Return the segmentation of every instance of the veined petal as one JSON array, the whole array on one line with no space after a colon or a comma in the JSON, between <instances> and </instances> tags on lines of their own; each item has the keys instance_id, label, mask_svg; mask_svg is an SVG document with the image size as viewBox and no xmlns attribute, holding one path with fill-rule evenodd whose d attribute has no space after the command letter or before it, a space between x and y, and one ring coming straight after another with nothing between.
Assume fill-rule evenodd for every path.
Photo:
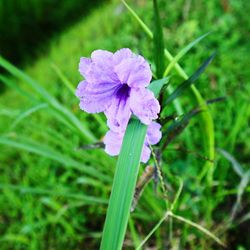
<instances>
[{"instance_id":1,"label":"veined petal","mask_svg":"<svg viewBox=\"0 0 250 250\"><path fill-rule=\"evenodd\" d=\"M105 145L105 152L112 156L118 155L120 152L121 147L124 133L116 133L110 130L105 134L104 141L103 141Z\"/></svg>"},{"instance_id":2,"label":"veined petal","mask_svg":"<svg viewBox=\"0 0 250 250\"><path fill-rule=\"evenodd\" d=\"M145 163L149 161L148 160L150 159L151 152L150 148L146 145L144 144L141 157L141 162Z\"/></svg>"},{"instance_id":3,"label":"veined petal","mask_svg":"<svg viewBox=\"0 0 250 250\"><path fill-rule=\"evenodd\" d=\"M116 82L118 85L120 82L115 73L113 69L113 53L103 50L97 50L93 52L92 51L91 58L87 58L83 57L80 60L79 66L79 70L80 72L89 83L97 84L98 83L108 82L112 83Z\"/></svg>"},{"instance_id":4,"label":"veined petal","mask_svg":"<svg viewBox=\"0 0 250 250\"><path fill-rule=\"evenodd\" d=\"M130 87L135 88L140 88L148 86L152 77L152 75L149 64L146 61L142 56L135 56L134 54L134 56L123 60L117 65L114 68L114 70L121 83L125 83L129 85Z\"/></svg>"},{"instance_id":5,"label":"veined petal","mask_svg":"<svg viewBox=\"0 0 250 250\"><path fill-rule=\"evenodd\" d=\"M129 97L124 97L117 95L113 98L111 105L109 107L105 112L105 114L107 118L107 124L109 128L115 132L124 132L126 128L131 115L131 111L129 105Z\"/></svg>"},{"instance_id":6,"label":"veined petal","mask_svg":"<svg viewBox=\"0 0 250 250\"><path fill-rule=\"evenodd\" d=\"M116 84L105 83L99 84L92 84L86 81L81 81L83 82L80 82L77 88L76 95L80 100L80 108L85 111L89 113L95 113L102 112L107 109L110 105L115 92L116 92L117 86Z\"/></svg>"},{"instance_id":7,"label":"veined petal","mask_svg":"<svg viewBox=\"0 0 250 250\"><path fill-rule=\"evenodd\" d=\"M89 81L93 83L100 83L107 82L120 84L120 82L115 72L114 73L113 57L113 53L103 50L97 50L93 52L92 51L91 57L92 61L91 68L90 77Z\"/></svg>"},{"instance_id":8,"label":"veined petal","mask_svg":"<svg viewBox=\"0 0 250 250\"><path fill-rule=\"evenodd\" d=\"M92 61L97 64L101 66L107 66L108 64L112 65L113 59L113 53L105 50L96 50L92 52L91 57Z\"/></svg>"},{"instance_id":9,"label":"veined petal","mask_svg":"<svg viewBox=\"0 0 250 250\"><path fill-rule=\"evenodd\" d=\"M150 91L151 90L139 88L141 89L133 89L132 87L130 95L130 107L132 112L139 118L141 122L147 125L149 125L152 120L157 119L158 115L160 111L160 106L158 101L154 96L154 94Z\"/></svg>"},{"instance_id":10,"label":"veined petal","mask_svg":"<svg viewBox=\"0 0 250 250\"><path fill-rule=\"evenodd\" d=\"M119 65L117 64L121 63L121 61L125 59L130 58L134 55L133 54L131 50L127 48L123 48L119 50L114 53L113 57L113 61L114 65Z\"/></svg>"},{"instance_id":11,"label":"veined petal","mask_svg":"<svg viewBox=\"0 0 250 250\"><path fill-rule=\"evenodd\" d=\"M85 79L88 75L90 71L92 60L90 58L82 57L80 59L79 67L79 71L83 77L84 75Z\"/></svg>"},{"instance_id":12,"label":"veined petal","mask_svg":"<svg viewBox=\"0 0 250 250\"><path fill-rule=\"evenodd\" d=\"M150 123L147 129L146 139L145 143L148 144L153 145L157 144L160 140L162 136L162 132L160 131L161 127L162 126L158 123L153 121L153 122Z\"/></svg>"}]
</instances>

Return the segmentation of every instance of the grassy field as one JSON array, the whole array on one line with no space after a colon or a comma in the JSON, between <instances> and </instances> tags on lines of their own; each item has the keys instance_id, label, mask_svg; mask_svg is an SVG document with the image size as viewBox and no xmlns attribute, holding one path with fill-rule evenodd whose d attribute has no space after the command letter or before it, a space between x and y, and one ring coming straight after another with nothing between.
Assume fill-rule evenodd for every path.
<instances>
[{"instance_id":1,"label":"grassy field","mask_svg":"<svg viewBox=\"0 0 250 250\"><path fill-rule=\"evenodd\" d=\"M9 1L0 0L0 31L1 35L0 44L0 53L16 64L21 64L25 61L29 61L29 59L36 57L36 50L37 46L46 50L48 40L70 25L74 23L89 12L91 8L98 6L102 2L99 0L88 1L66 0L61 5L59 9L58 6L61 2L57 0L52 1L48 0L25 0L19 1L7 0Z\"/></svg>"},{"instance_id":2,"label":"grassy field","mask_svg":"<svg viewBox=\"0 0 250 250\"><path fill-rule=\"evenodd\" d=\"M12 74L0 77L0 81L9 86L0 97L0 173L0 244L2 249L98 249L108 201L116 159L108 156L100 149L82 150L80 146L101 140L107 129L103 115L89 115L79 111L78 102L73 92L81 77L78 72L78 64L80 56L89 56L94 49L115 50L122 47L129 47L152 61L152 43L122 5L117 2L101 6L77 24L52 40L46 52L40 53L40 58L23 69L35 82L7 64L6 66ZM177 176L182 179L184 186L180 197L176 205L176 213L207 228L227 244L228 249L246 250L250 248L249 199L250 188L249 160L250 148L248 123L250 116L249 98L250 84L249 58L248 33L250 21L246 14L250 8L248 1L187 1L181 0L167 1L161 0L160 6L164 29L166 47L175 55L182 48L206 32L213 31L179 62L190 76L212 52L217 51L215 59L198 81L196 85L206 100L226 96L226 100L210 105L215 127L216 154L212 186L201 176L206 160L202 140L202 130L198 125L199 115L192 120L187 130L170 145L163 155L163 170L166 182L169 186L170 198L178 188ZM130 218L124 249L134 249L144 238L162 217L164 213L164 201L154 190L153 180L146 188L135 211ZM173 221L173 229L165 222L148 241L148 247L165 250L170 241L173 249L222 249L219 245L199 231L182 222ZM137 12L148 25L152 27L152 7L149 1L130 1ZM185 113L195 107L191 94L187 91L180 99ZM171 73L171 83L174 88L182 82L173 69ZM170 105L167 110L168 114L176 113L174 106Z\"/></svg>"}]
</instances>

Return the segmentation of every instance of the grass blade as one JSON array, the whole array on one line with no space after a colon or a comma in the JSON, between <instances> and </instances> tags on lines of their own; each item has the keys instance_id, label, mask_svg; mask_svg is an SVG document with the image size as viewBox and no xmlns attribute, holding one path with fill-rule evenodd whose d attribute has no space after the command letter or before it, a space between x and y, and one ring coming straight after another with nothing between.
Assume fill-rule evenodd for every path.
<instances>
[{"instance_id":1,"label":"grass blade","mask_svg":"<svg viewBox=\"0 0 250 250\"><path fill-rule=\"evenodd\" d=\"M57 75L64 84L74 96L76 91L76 90L74 86L72 84L63 73L59 68L57 65L53 64L52 63L52 68Z\"/></svg>"},{"instance_id":2,"label":"grass blade","mask_svg":"<svg viewBox=\"0 0 250 250\"><path fill-rule=\"evenodd\" d=\"M178 121L178 120L173 122L167 129L164 133L163 131L163 138L165 138L165 142L163 139L162 142L163 148L166 148L178 135L182 133L189 123L190 119L194 117L196 115L202 111L199 109L195 109L191 111L184 115L182 119Z\"/></svg>"},{"instance_id":3,"label":"grass blade","mask_svg":"<svg viewBox=\"0 0 250 250\"><path fill-rule=\"evenodd\" d=\"M107 200L104 199L91 196L88 196L80 194L71 193L63 191L64 192L57 191L53 189L54 190L47 189L43 189L36 187L32 187L16 185L0 183L0 189L4 190L9 189L16 191L18 191L23 194L27 193L37 195L44 195L57 196L74 199L84 201L85 204L91 204L89 205L96 204L107 204Z\"/></svg>"},{"instance_id":4,"label":"grass blade","mask_svg":"<svg viewBox=\"0 0 250 250\"><path fill-rule=\"evenodd\" d=\"M38 102L38 100L32 95L26 91L20 88L17 83L12 80L14 79L9 79L8 77L1 75L0 76L0 81L10 88L14 89L14 90L22 96L23 96L34 102Z\"/></svg>"},{"instance_id":5,"label":"grass blade","mask_svg":"<svg viewBox=\"0 0 250 250\"><path fill-rule=\"evenodd\" d=\"M154 12L154 32L153 36L154 48L153 55L156 67L156 74L157 78L161 78L163 75L165 66L164 53L164 43L163 32L159 11L157 0L153 0Z\"/></svg>"},{"instance_id":6,"label":"grass blade","mask_svg":"<svg viewBox=\"0 0 250 250\"><path fill-rule=\"evenodd\" d=\"M22 80L29 84L41 97L48 102L48 103L53 104L56 102L57 102L43 87L38 84L31 78L26 74L17 68L2 57L0 55L0 66L1 66L14 76L17 78Z\"/></svg>"},{"instance_id":7,"label":"grass blade","mask_svg":"<svg viewBox=\"0 0 250 250\"><path fill-rule=\"evenodd\" d=\"M121 250L127 226L130 210L135 188L137 176L138 176L139 166L142 149L146 134L147 126L141 124L139 120L132 118L126 130L120 154L118 160L112 189L107 212L100 249L103 250Z\"/></svg>"},{"instance_id":8,"label":"grass blade","mask_svg":"<svg viewBox=\"0 0 250 250\"><path fill-rule=\"evenodd\" d=\"M214 130L214 123L210 112L208 108L204 99L197 88L193 85L191 85L191 90L194 96L197 103L205 111L201 114L201 118L199 121L200 127L202 130L203 139L204 143L204 147L206 154L207 158L211 159L213 161L215 158L214 143L215 145ZM142 20L132 9L124 0L123 3L128 10L132 16L139 24L150 39L153 39L153 34L146 24ZM214 164L211 162L206 162L203 168L199 177L200 181L207 173L207 179L208 185L212 185L213 172L213 168ZM177 63L174 64L175 69L180 76L185 80L187 80L188 76L181 66ZM171 62L174 58L170 52L165 47L164 53L166 58Z\"/></svg>"},{"instance_id":9,"label":"grass blade","mask_svg":"<svg viewBox=\"0 0 250 250\"><path fill-rule=\"evenodd\" d=\"M19 115L18 116L11 126L11 129L15 128L21 121L30 115L39 110L45 108L49 107L48 106L46 103L42 103L40 104L39 104L30 108L27 110L23 112Z\"/></svg>"},{"instance_id":10,"label":"grass blade","mask_svg":"<svg viewBox=\"0 0 250 250\"><path fill-rule=\"evenodd\" d=\"M244 171L239 162L230 154L226 151L220 148L218 148L217 151L222 155L229 161L230 161L235 172L236 173L240 176L239 177L243 178L244 176Z\"/></svg>"},{"instance_id":11,"label":"grass blade","mask_svg":"<svg viewBox=\"0 0 250 250\"><path fill-rule=\"evenodd\" d=\"M96 139L94 135L88 129L84 124L82 124L74 114L62 105L52 96L38 83L29 76L10 63L2 57L0 57L0 66L1 66L5 69L11 74L17 78L25 82L26 83L37 92L41 98L45 101L59 113L67 118L77 129L80 133L80 134L84 136L86 140L91 141L95 140Z\"/></svg>"},{"instance_id":12,"label":"grass blade","mask_svg":"<svg viewBox=\"0 0 250 250\"><path fill-rule=\"evenodd\" d=\"M209 32L199 37L189 44L178 53L173 59L174 60L171 60L170 64L169 64L164 72L163 76L167 76L171 70L180 59L191 49L198 43L202 40L208 35L211 33Z\"/></svg>"},{"instance_id":13,"label":"grass blade","mask_svg":"<svg viewBox=\"0 0 250 250\"><path fill-rule=\"evenodd\" d=\"M52 68L55 72L62 82L69 90L74 97L75 97L75 94L76 90L72 83L69 80L65 75L59 68L59 67L54 64L52 64ZM99 114L93 114L93 116L95 119L99 124L103 131L106 131L106 125L104 121L101 118Z\"/></svg>"},{"instance_id":14,"label":"grass blade","mask_svg":"<svg viewBox=\"0 0 250 250\"><path fill-rule=\"evenodd\" d=\"M110 177L107 176L103 174L95 168L93 167L87 166L78 162L70 157L58 152L47 146L42 145L31 140L28 140L22 137L20 141L9 138L4 136L0 136L0 144L11 147L30 152L44 157L53 160L62 164L65 168L69 168L78 170L95 178L97 178L103 181L110 181Z\"/></svg>"},{"instance_id":15,"label":"grass blade","mask_svg":"<svg viewBox=\"0 0 250 250\"><path fill-rule=\"evenodd\" d=\"M140 24L142 28L148 36L152 39L153 39L153 34L149 28L147 26L134 11L126 2L127 1L122 0L122 2L124 5L128 10L135 20Z\"/></svg>"},{"instance_id":16,"label":"grass blade","mask_svg":"<svg viewBox=\"0 0 250 250\"><path fill-rule=\"evenodd\" d=\"M141 249L142 247L148 240L153 234L161 225L169 216L169 212L167 212L154 227L145 238L136 249L137 250Z\"/></svg>"},{"instance_id":17,"label":"grass blade","mask_svg":"<svg viewBox=\"0 0 250 250\"><path fill-rule=\"evenodd\" d=\"M247 170L242 177L240 183L238 187L237 196L236 202L233 207L230 218L230 221L233 221L237 213L240 209L242 200L242 197L247 186L250 180L250 170Z\"/></svg>"},{"instance_id":18,"label":"grass blade","mask_svg":"<svg viewBox=\"0 0 250 250\"><path fill-rule=\"evenodd\" d=\"M202 232L206 235L211 238L220 245L224 247L225 247L225 245L221 240L208 230L205 228L196 223L193 222L181 216L176 215L171 212L170 213L169 215L174 218L191 226L198 229L198 230Z\"/></svg>"},{"instance_id":19,"label":"grass blade","mask_svg":"<svg viewBox=\"0 0 250 250\"><path fill-rule=\"evenodd\" d=\"M179 86L177 88L170 96L169 95L165 103L165 105L167 105L181 95L183 92L185 90L193 84L199 77L204 71L206 68L211 62L215 56L215 53L213 53L198 69L193 75L186 80Z\"/></svg>"}]
</instances>

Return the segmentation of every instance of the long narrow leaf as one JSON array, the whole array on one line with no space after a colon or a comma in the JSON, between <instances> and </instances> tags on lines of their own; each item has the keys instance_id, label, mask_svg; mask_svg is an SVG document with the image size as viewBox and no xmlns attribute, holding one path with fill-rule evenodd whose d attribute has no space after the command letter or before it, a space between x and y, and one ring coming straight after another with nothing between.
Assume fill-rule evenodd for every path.
<instances>
[{"instance_id":1,"label":"long narrow leaf","mask_svg":"<svg viewBox=\"0 0 250 250\"><path fill-rule=\"evenodd\" d=\"M76 90L75 88L68 78L65 75L59 68L59 67L54 64L52 64L52 67L55 72L61 80L63 84L67 87L72 94L74 97L75 95ZM99 115L100 114L93 114L93 116L95 119L99 124L103 131L107 130L106 129L106 126L104 121L103 121Z\"/></svg>"},{"instance_id":2,"label":"long narrow leaf","mask_svg":"<svg viewBox=\"0 0 250 250\"><path fill-rule=\"evenodd\" d=\"M49 104L57 111L62 115L63 115L70 121L85 138L86 140L91 141L95 140L96 138L95 137L84 124L80 122L78 118L70 111L65 107L60 104L54 97L49 94L47 90L29 76L6 60L2 57L0 55L0 66L1 66L5 69L11 74L17 78L24 81L26 83L37 92L41 98Z\"/></svg>"},{"instance_id":3,"label":"long narrow leaf","mask_svg":"<svg viewBox=\"0 0 250 250\"><path fill-rule=\"evenodd\" d=\"M126 2L127 1L122 0L122 2L126 8L127 8L130 13L141 26L147 35L152 39L153 39L153 34L146 24L140 19L140 18L134 11Z\"/></svg>"},{"instance_id":4,"label":"long narrow leaf","mask_svg":"<svg viewBox=\"0 0 250 250\"><path fill-rule=\"evenodd\" d=\"M36 105L21 113L12 124L11 127L11 129L15 128L21 121L35 112L41 109L46 108L49 106L45 103L41 103L41 104Z\"/></svg>"},{"instance_id":5,"label":"long narrow leaf","mask_svg":"<svg viewBox=\"0 0 250 250\"><path fill-rule=\"evenodd\" d=\"M140 159L143 145L145 138L147 126L141 124L139 120L132 118L126 130L120 154L118 160L111 194L105 222L101 244L101 250L121 250L127 226L130 210L135 188L139 167Z\"/></svg>"},{"instance_id":6,"label":"long narrow leaf","mask_svg":"<svg viewBox=\"0 0 250 250\"><path fill-rule=\"evenodd\" d=\"M69 90L73 95L75 95L75 91L76 91L74 87L71 83L59 68L57 65L53 64L52 63L52 68L54 71L64 84Z\"/></svg>"},{"instance_id":7,"label":"long narrow leaf","mask_svg":"<svg viewBox=\"0 0 250 250\"><path fill-rule=\"evenodd\" d=\"M189 123L190 119L202 111L199 109L195 109L191 111L183 116L183 118L179 121L174 121L163 134L163 138L165 138L165 142L163 139L162 142L164 148L172 142L187 126Z\"/></svg>"},{"instance_id":8,"label":"long narrow leaf","mask_svg":"<svg viewBox=\"0 0 250 250\"><path fill-rule=\"evenodd\" d=\"M194 96L196 101L199 105L205 111L201 114L201 118L199 121L200 127L202 130L203 139L204 143L204 147L206 154L209 159L214 160L215 156L214 146L215 142L214 133L214 123L210 112L206 104L204 99L197 88L193 85L191 85L191 90ZM151 40L153 38L153 34L149 28L142 20L132 9L124 0L123 3L128 10L131 15L139 24ZM208 173L207 177L208 183L211 187L212 183L213 169L213 163L207 161L203 168L199 177L200 179L204 177L204 175ZM184 80L188 80L188 76L182 68L177 62L174 66L176 71ZM170 52L165 48L164 53L166 58L171 62L174 58Z\"/></svg>"},{"instance_id":9,"label":"long narrow leaf","mask_svg":"<svg viewBox=\"0 0 250 250\"><path fill-rule=\"evenodd\" d=\"M9 189L20 192L23 194L27 193L29 194L46 195L55 196L59 196L67 198L75 199L79 200L84 201L85 204L90 204L90 205L98 203L99 204L106 204L107 202L107 200L100 198L79 194L74 193L64 192L57 191L53 189L49 190L50 189L42 189L38 187L29 187L17 185L8 184L0 183L0 189L4 190Z\"/></svg>"},{"instance_id":10,"label":"long narrow leaf","mask_svg":"<svg viewBox=\"0 0 250 250\"><path fill-rule=\"evenodd\" d=\"M1 136L0 139L0 144L33 153L61 163L65 168L70 168L78 170L95 178L97 178L103 181L110 181L110 178L99 171L96 168L84 165L75 160L71 158L70 157L58 152L47 146L42 145L30 140L23 138L20 141L12 139L7 137Z\"/></svg>"},{"instance_id":11,"label":"long narrow leaf","mask_svg":"<svg viewBox=\"0 0 250 250\"><path fill-rule=\"evenodd\" d=\"M177 88L167 99L165 103L165 105L167 105L181 95L183 92L185 90L193 84L199 77L202 74L206 68L211 62L215 56L215 53L213 53L198 69L193 75L186 80L179 86Z\"/></svg>"},{"instance_id":12,"label":"long narrow leaf","mask_svg":"<svg viewBox=\"0 0 250 250\"><path fill-rule=\"evenodd\" d=\"M173 59L167 67L166 70L165 70L163 75L166 76L168 75L171 70L180 59L191 49L198 43L202 40L208 35L211 33L209 32L199 37L182 49Z\"/></svg>"},{"instance_id":13,"label":"long narrow leaf","mask_svg":"<svg viewBox=\"0 0 250 250\"><path fill-rule=\"evenodd\" d=\"M244 171L242 167L238 161L229 153L223 149L219 148L216 150L222 155L229 161L231 162L233 170L234 170L236 174L237 173L239 177L243 178L244 176Z\"/></svg>"},{"instance_id":14,"label":"long narrow leaf","mask_svg":"<svg viewBox=\"0 0 250 250\"><path fill-rule=\"evenodd\" d=\"M13 89L22 96L26 97L27 98L31 101L36 102L38 102L38 100L32 95L26 91L20 88L16 82L14 80L2 75L0 75L0 81L7 86Z\"/></svg>"},{"instance_id":15,"label":"long narrow leaf","mask_svg":"<svg viewBox=\"0 0 250 250\"><path fill-rule=\"evenodd\" d=\"M165 66L164 53L164 44L163 31L160 18L158 5L157 0L153 0L154 12L154 32L153 36L154 48L154 52L153 54L156 67L156 74L157 78L161 78L163 75Z\"/></svg>"}]
</instances>

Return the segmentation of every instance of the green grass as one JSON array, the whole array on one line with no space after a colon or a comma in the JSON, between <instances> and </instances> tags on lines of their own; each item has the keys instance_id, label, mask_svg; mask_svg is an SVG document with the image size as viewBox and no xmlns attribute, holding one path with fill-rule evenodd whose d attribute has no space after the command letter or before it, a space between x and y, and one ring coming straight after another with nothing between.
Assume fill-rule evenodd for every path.
<instances>
[{"instance_id":1,"label":"green grass","mask_svg":"<svg viewBox=\"0 0 250 250\"><path fill-rule=\"evenodd\" d=\"M9 1L0 0L0 31L1 35L0 44L0 53L16 64L17 63L22 63L28 59L36 56L35 50L37 46L41 46L45 51L47 46L46 45L49 39L57 34L66 27L80 19L82 15L87 15L91 8L95 7L101 3L101 0L90 1L64 0L63 4L57 0L52 1L48 0L23 0L19 1L7 0ZM60 8L57 7L60 3Z\"/></svg>"},{"instance_id":2,"label":"green grass","mask_svg":"<svg viewBox=\"0 0 250 250\"><path fill-rule=\"evenodd\" d=\"M121 5L115 3L99 9L52 41L46 54L40 54L40 58L23 70L44 88L48 94L69 110L66 114L58 111L58 104L51 103L30 85L19 77L4 79L11 87L0 97L0 172L0 233L1 249L98 249L115 167L116 159L109 157L100 149L85 151L78 149L81 145L101 139L105 132L104 117L85 114L78 109L78 102L68 86L52 65L56 65L69 83L75 87L81 78L77 70L80 56L89 56L92 51L100 48L114 51L121 47L130 47L136 52L140 52L152 62L152 43ZM217 56L195 85L206 99L227 95L226 101L210 105L210 109L214 120L216 148L222 148L227 151L240 163L242 169L246 174L249 167L250 144L248 139L250 132L246 122L250 117L248 100L250 87L248 80L250 75L248 67L247 30L250 26L247 16L248 3L235 0L231 1L229 7L217 1L191 1L190 8L187 1L176 0L171 2L159 1L166 46L174 56L188 44L209 31L214 31L199 43L181 59L180 64L190 76L213 51L217 49ZM207 183L196 180L206 160L199 155L204 155L201 142L203 135L198 128L198 116L189 124L190 144L186 139L185 133L175 140L163 154L163 167L164 177L173 190L169 191L171 201L180 184L175 177L180 177L183 181L182 193L175 205L175 213L208 229L234 249L248 249L250 245L248 237L249 231L249 221L238 224L241 218L248 212L250 186L245 188L241 198L242 205L235 219L228 224L241 187L242 177L238 176L230 162L217 151L212 189L208 190ZM146 188L130 221L124 249L134 249L157 224L165 213L165 204L162 198L154 193L153 181ZM158 249L164 249L165 240L170 238L173 246L181 245L183 249L220 249L217 244L198 230L173 219L173 224L165 222L159 227L146 244L156 245ZM151 4L144 4L142 0L137 5L130 1L138 14L149 27L153 27L152 19L153 11ZM188 92L179 99L186 113L194 107L191 101L193 97ZM174 88L183 81L172 69L171 83ZM176 112L173 104L166 109L166 115ZM212 212L210 218L205 217L208 209ZM82 125L79 129L78 120ZM145 169L141 166L140 173Z\"/></svg>"}]
</instances>

